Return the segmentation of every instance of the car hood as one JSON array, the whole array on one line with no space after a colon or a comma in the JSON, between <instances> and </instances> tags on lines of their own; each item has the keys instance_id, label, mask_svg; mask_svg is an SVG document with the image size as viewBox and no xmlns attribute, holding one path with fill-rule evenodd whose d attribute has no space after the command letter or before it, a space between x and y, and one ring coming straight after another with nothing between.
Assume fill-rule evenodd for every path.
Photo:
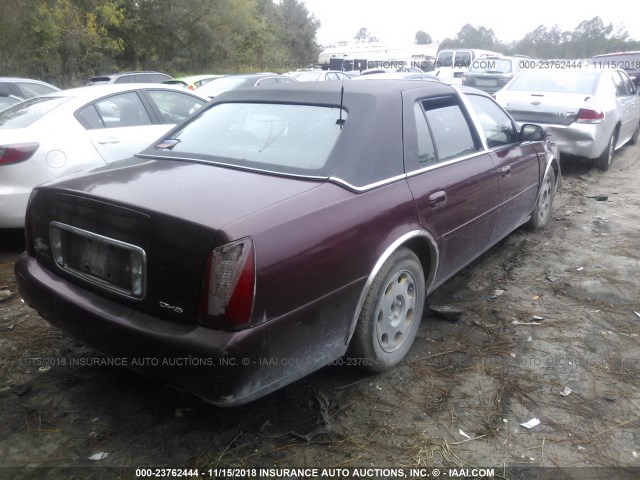
<instances>
[{"instance_id":1,"label":"car hood","mask_svg":"<svg viewBox=\"0 0 640 480\"><path fill-rule=\"evenodd\" d=\"M527 91L512 91L503 89L495 94L496 99L500 105L512 115L518 122L528 122L567 125L572 124L581 108L597 108L597 103L593 94L583 93L567 93Z\"/></svg>"},{"instance_id":2,"label":"car hood","mask_svg":"<svg viewBox=\"0 0 640 480\"><path fill-rule=\"evenodd\" d=\"M65 178L46 185L68 192L126 205L133 209L150 213L157 212L215 229L219 229L246 216L321 185L325 182L271 175L222 167L214 165L178 160L164 160L132 158Z\"/></svg>"}]
</instances>

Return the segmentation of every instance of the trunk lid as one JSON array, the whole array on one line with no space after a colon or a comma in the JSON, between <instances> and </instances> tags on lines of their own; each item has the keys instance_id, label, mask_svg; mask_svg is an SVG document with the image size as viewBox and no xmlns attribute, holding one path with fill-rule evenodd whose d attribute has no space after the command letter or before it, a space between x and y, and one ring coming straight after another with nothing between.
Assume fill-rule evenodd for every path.
<instances>
[{"instance_id":1,"label":"trunk lid","mask_svg":"<svg viewBox=\"0 0 640 480\"><path fill-rule=\"evenodd\" d=\"M181 161L135 159L96 169L84 175L66 178L36 190L27 221L30 252L47 268L86 289L157 317L185 323L196 323L204 274L208 256L214 248L231 241L222 228L227 224L318 186L320 182L292 179Z\"/></svg>"},{"instance_id":2,"label":"trunk lid","mask_svg":"<svg viewBox=\"0 0 640 480\"><path fill-rule=\"evenodd\" d=\"M495 95L499 102L518 122L524 122L563 125L569 125L574 122L581 108L598 108L589 101L594 94L582 93L574 93L536 92L502 90Z\"/></svg>"}]
</instances>

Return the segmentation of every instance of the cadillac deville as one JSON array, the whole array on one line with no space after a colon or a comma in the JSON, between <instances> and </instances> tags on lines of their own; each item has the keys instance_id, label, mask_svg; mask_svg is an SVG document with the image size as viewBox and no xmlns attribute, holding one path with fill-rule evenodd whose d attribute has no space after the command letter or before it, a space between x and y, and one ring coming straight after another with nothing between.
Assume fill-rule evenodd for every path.
<instances>
[{"instance_id":1,"label":"cadillac deville","mask_svg":"<svg viewBox=\"0 0 640 480\"><path fill-rule=\"evenodd\" d=\"M426 295L523 223L539 229L548 223L560 174L558 150L539 125L517 125L486 93L433 81L381 80L367 82L326 82L294 84L229 92L133 158L35 188L31 196L26 217L26 249L14 267L21 295L46 320L105 355L129 359L128 366L219 406L233 406L255 400L346 355L363 360L357 363L378 372L398 364L410 350L420 324ZM134 361L143 358L161 359L153 363Z\"/></svg>"}]
</instances>

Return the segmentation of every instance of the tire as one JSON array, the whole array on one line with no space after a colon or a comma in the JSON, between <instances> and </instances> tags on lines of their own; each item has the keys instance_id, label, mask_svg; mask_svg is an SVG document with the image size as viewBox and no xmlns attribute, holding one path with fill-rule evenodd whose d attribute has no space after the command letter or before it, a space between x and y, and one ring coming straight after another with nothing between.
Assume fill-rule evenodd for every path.
<instances>
[{"instance_id":1,"label":"tire","mask_svg":"<svg viewBox=\"0 0 640 480\"><path fill-rule=\"evenodd\" d=\"M351 356L358 360L357 364L371 371L381 372L397 364L406 356L414 341L421 321L425 300L425 283L423 270L417 256L408 248L400 248L391 255L383 265L371 285L361 311L351 344Z\"/></svg>"},{"instance_id":2,"label":"tire","mask_svg":"<svg viewBox=\"0 0 640 480\"><path fill-rule=\"evenodd\" d=\"M608 171L612 163L615 152L615 147L617 139L617 128L613 133L607 146L601 156L596 159L595 164L600 170L604 171Z\"/></svg>"},{"instance_id":3,"label":"tire","mask_svg":"<svg viewBox=\"0 0 640 480\"><path fill-rule=\"evenodd\" d=\"M638 142L638 139L640 135L640 121L639 121L631 138L629 141L629 144L634 145Z\"/></svg>"},{"instance_id":4,"label":"tire","mask_svg":"<svg viewBox=\"0 0 640 480\"><path fill-rule=\"evenodd\" d=\"M528 225L531 229L541 229L547 226L551 218L553 203L556 187L555 173L553 169L549 168L543 179L538 197Z\"/></svg>"}]
</instances>

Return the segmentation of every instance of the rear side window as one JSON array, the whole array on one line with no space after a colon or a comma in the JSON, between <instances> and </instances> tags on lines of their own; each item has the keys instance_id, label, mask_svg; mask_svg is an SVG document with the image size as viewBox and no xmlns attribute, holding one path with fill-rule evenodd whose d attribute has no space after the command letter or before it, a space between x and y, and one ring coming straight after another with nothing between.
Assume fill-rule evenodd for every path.
<instances>
[{"instance_id":1,"label":"rear side window","mask_svg":"<svg viewBox=\"0 0 640 480\"><path fill-rule=\"evenodd\" d=\"M452 96L444 96L423 100L421 104L425 111L428 122L434 141L438 161L441 162L475 153L480 150L480 142L473 134L466 116L463 112L456 98Z\"/></svg>"},{"instance_id":2,"label":"rear side window","mask_svg":"<svg viewBox=\"0 0 640 480\"><path fill-rule=\"evenodd\" d=\"M69 100L71 97L52 97L36 97L22 102L8 108L0 112L0 129L24 128L29 126L33 123L58 106Z\"/></svg>"},{"instance_id":3,"label":"rear side window","mask_svg":"<svg viewBox=\"0 0 640 480\"><path fill-rule=\"evenodd\" d=\"M421 168L437 163L435 150L430 132L426 120L425 114L420 104L416 103L414 109L418 147L418 159L420 168Z\"/></svg>"},{"instance_id":4,"label":"rear side window","mask_svg":"<svg viewBox=\"0 0 640 480\"><path fill-rule=\"evenodd\" d=\"M126 127L148 125L152 123L150 118L145 108L137 94L133 92L129 92L123 94L111 96L100 100L94 103L95 109L99 115L105 128L111 128Z\"/></svg>"}]
</instances>

